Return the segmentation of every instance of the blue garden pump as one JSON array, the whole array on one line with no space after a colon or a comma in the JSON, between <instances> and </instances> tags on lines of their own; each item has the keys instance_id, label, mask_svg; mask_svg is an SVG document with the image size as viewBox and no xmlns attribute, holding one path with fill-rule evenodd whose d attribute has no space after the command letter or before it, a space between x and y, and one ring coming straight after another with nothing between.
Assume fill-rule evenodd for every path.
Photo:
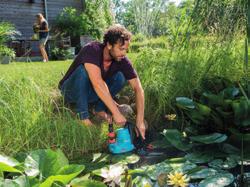
<instances>
[{"instance_id":1,"label":"blue garden pump","mask_svg":"<svg viewBox=\"0 0 250 187\"><path fill-rule=\"evenodd\" d=\"M133 144L131 133L130 131L128 121L123 128L120 128L115 131L117 132L114 132L113 127L113 123L109 124L109 131L108 135L109 139L108 141L109 143L108 147L110 152L114 154L119 154L129 152L134 150L135 148L135 146Z\"/></svg>"}]
</instances>

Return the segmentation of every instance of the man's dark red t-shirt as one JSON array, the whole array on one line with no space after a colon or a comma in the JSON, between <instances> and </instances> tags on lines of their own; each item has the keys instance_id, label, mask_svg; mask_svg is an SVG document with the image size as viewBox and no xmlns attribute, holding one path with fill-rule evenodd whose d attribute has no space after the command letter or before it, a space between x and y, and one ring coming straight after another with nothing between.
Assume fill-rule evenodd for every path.
<instances>
[{"instance_id":1,"label":"man's dark red t-shirt","mask_svg":"<svg viewBox=\"0 0 250 187\"><path fill-rule=\"evenodd\" d=\"M71 65L61 81L59 83L59 89L63 83L72 73L80 64L89 63L95 64L97 66L101 69L101 74L104 81L108 78L112 77L115 73L119 72L119 71L123 73L124 77L128 80L138 77L137 76L136 72L133 67L131 63L127 57L125 57L120 61L115 61L113 60L108 71L106 72L104 71L103 60L103 56L104 44L99 42L91 42L86 45L82 48L77 56Z\"/></svg>"}]
</instances>

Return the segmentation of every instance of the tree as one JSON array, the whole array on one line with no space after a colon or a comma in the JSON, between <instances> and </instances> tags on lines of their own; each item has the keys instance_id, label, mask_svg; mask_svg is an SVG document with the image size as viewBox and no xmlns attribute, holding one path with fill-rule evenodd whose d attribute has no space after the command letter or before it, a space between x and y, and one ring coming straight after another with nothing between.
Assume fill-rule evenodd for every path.
<instances>
[{"instance_id":1,"label":"tree","mask_svg":"<svg viewBox=\"0 0 250 187\"><path fill-rule=\"evenodd\" d=\"M71 7L67 7L63 9L63 10L57 18L56 21L55 26L57 30L67 35L75 37L79 37L81 35L88 35L94 37L92 38L100 39L102 35L104 29L106 28L113 23L114 17L112 14L111 9L111 1L109 0L85 0L84 3L84 8L83 12L79 12L75 9Z\"/></svg>"},{"instance_id":2,"label":"tree","mask_svg":"<svg viewBox=\"0 0 250 187\"><path fill-rule=\"evenodd\" d=\"M196 0L195 2L196 6L196 10L193 13L192 18L195 24L197 25L201 25L203 29L203 31L212 33L216 33L224 35L227 34L231 34L235 32L240 30L243 31L244 26L246 17L245 16L245 2L247 1L241 0Z\"/></svg>"},{"instance_id":3,"label":"tree","mask_svg":"<svg viewBox=\"0 0 250 187\"><path fill-rule=\"evenodd\" d=\"M153 33L155 24L160 15L161 11L163 11L167 4L167 0L135 0L126 2L120 2L117 0L113 1L116 7L116 20L131 30L135 33L141 33L145 35L151 36Z\"/></svg>"}]
</instances>

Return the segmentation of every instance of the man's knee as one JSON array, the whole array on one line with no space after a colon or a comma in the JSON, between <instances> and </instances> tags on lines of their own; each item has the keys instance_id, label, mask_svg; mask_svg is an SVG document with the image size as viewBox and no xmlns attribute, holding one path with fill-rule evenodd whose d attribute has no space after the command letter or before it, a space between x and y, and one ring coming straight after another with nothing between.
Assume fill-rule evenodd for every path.
<instances>
[{"instance_id":1,"label":"man's knee","mask_svg":"<svg viewBox=\"0 0 250 187\"><path fill-rule=\"evenodd\" d=\"M79 91L81 92L85 90L89 86L90 82L88 75L83 65L80 65L80 66L76 68L68 78L68 80L67 78L63 84L63 87L70 89L75 89L73 90L77 91L75 94L79 92Z\"/></svg>"}]
</instances>

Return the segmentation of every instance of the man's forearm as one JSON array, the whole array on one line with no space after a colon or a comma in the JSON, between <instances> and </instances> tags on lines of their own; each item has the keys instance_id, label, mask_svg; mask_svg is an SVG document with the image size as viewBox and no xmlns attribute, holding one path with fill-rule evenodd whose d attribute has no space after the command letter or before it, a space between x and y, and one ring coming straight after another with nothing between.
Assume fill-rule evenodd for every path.
<instances>
[{"instance_id":1,"label":"man's forearm","mask_svg":"<svg viewBox=\"0 0 250 187\"><path fill-rule=\"evenodd\" d=\"M144 92L142 88L139 89L135 91L136 100L136 104L137 114L136 118L137 122L142 123L144 120Z\"/></svg>"},{"instance_id":2,"label":"man's forearm","mask_svg":"<svg viewBox=\"0 0 250 187\"><path fill-rule=\"evenodd\" d=\"M117 113L118 111L119 113L119 110L115 103L113 99L105 82L103 81L99 81L99 82L94 85L93 84L94 89L99 97L105 104L111 112L113 114Z\"/></svg>"}]
</instances>

